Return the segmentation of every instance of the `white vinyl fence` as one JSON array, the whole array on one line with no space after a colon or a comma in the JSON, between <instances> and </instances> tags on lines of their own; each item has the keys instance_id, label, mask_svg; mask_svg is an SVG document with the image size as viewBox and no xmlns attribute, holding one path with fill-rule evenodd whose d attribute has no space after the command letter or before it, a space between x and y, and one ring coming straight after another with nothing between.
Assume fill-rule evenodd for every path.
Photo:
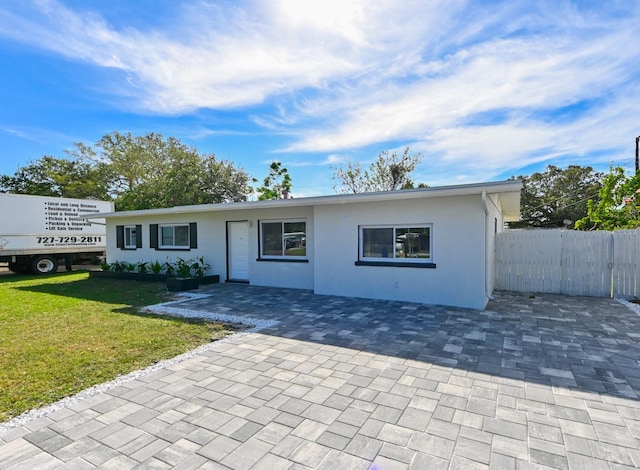
<instances>
[{"instance_id":1,"label":"white vinyl fence","mask_svg":"<svg viewBox=\"0 0 640 470\"><path fill-rule=\"evenodd\" d=\"M502 290L525 292L558 293L572 295L625 298L640 297L640 230L621 230L613 232L600 231L584 232L565 230L516 230L498 234L496 241L496 288Z\"/></svg>"}]
</instances>

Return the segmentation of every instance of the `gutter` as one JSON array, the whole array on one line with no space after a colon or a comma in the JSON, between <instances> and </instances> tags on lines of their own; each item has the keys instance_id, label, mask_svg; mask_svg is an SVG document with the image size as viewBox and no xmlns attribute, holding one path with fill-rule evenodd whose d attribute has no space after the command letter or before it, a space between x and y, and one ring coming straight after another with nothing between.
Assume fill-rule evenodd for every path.
<instances>
[{"instance_id":1,"label":"gutter","mask_svg":"<svg viewBox=\"0 0 640 470\"><path fill-rule=\"evenodd\" d=\"M483 207L484 209L485 215L489 215L489 211L487 201L487 192L483 190L481 194L482 198ZM486 224L486 219L485 221L485 226Z\"/></svg>"},{"instance_id":2,"label":"gutter","mask_svg":"<svg viewBox=\"0 0 640 470\"><path fill-rule=\"evenodd\" d=\"M487 223L489 212L487 197L487 193L484 189L481 194L482 203L485 215L484 220L484 268L485 300L487 301L492 299L491 293L489 292L489 288L487 276L488 247L487 231L488 229Z\"/></svg>"}]
</instances>

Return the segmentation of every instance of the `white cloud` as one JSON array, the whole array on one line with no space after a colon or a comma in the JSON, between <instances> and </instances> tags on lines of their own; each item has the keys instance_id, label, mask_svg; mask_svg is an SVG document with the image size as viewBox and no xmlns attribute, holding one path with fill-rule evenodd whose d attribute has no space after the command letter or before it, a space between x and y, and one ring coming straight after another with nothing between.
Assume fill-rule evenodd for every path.
<instances>
[{"instance_id":1,"label":"white cloud","mask_svg":"<svg viewBox=\"0 0 640 470\"><path fill-rule=\"evenodd\" d=\"M451 173L452 164L459 178L484 178L554 158L560 159L594 151L623 149L631 135L637 135L638 67L640 60L640 11L632 4L601 2L592 6L571 2L491 2L491 9L483 2L405 0L401 4L393 1L285 0L218 3L201 1L181 3L170 27L112 24L101 14L71 9L57 0L42 0L35 3L15 3L13 8L0 4L0 35L76 60L123 71L126 78L108 90L122 99L117 105L158 114L178 114L200 109L248 109L248 118L271 134L289 139L280 151L291 153L290 166L332 165L341 162L343 152L368 146L404 146L403 141L428 156L421 170L424 176ZM586 111L568 111L565 121L557 114L568 106L592 106ZM213 132L202 128L195 135L205 136ZM310 151L319 154L318 161L308 158Z\"/></svg>"},{"instance_id":2,"label":"white cloud","mask_svg":"<svg viewBox=\"0 0 640 470\"><path fill-rule=\"evenodd\" d=\"M283 0L270 5L257 1L242 7L229 5L222 7L204 2L187 3L171 30L145 30L121 27L117 29L96 13L75 12L54 0L43 0L35 7L23 7L20 15L0 7L0 17L5 27L0 26L0 34L74 59L123 70L129 75L122 94L138 96L138 106L147 110L169 114L186 112L199 108L222 108L252 105L263 101L268 97L310 87L321 89L331 82L368 72L379 54L386 56L387 41L392 41L396 48L410 42L414 37L394 28L383 29L382 20L404 23L409 12L396 8L395 2L378 2L374 5L364 1L345 2L293 2ZM431 5L424 13L435 9Z\"/></svg>"},{"instance_id":3,"label":"white cloud","mask_svg":"<svg viewBox=\"0 0 640 470\"><path fill-rule=\"evenodd\" d=\"M500 40L476 46L449 57L445 64L439 64L446 72L433 77L429 76L401 87L394 86L375 95L368 93L349 102L356 105L336 123L329 123L327 127L300 131L300 139L284 150L290 151L325 151L396 139L412 139L444 127L457 127L461 121L477 114L499 110L521 110L520 115L569 105L585 99L597 98L615 91L615 87L629 80L630 72L624 70L624 66L640 59L640 51L632 48L624 48L614 53L619 44L629 39L626 34L613 34L605 38L593 38L589 44L570 44L559 42L557 38L540 39L535 45L522 40ZM317 106L326 111L329 106L326 100ZM340 103L335 106L342 109L344 104Z\"/></svg>"},{"instance_id":4,"label":"white cloud","mask_svg":"<svg viewBox=\"0 0 640 470\"><path fill-rule=\"evenodd\" d=\"M331 166L336 165L349 159L349 157L343 155L335 154L331 154L318 160L310 160L307 156L299 158L301 159L292 158L282 161L284 167L316 167ZM262 163L271 164L274 160L270 160Z\"/></svg>"},{"instance_id":5,"label":"white cloud","mask_svg":"<svg viewBox=\"0 0 640 470\"><path fill-rule=\"evenodd\" d=\"M82 139L76 135L71 135L53 131L48 129L24 126L14 126L16 125L7 126L0 124L0 132L12 135L31 142L40 142L44 141L55 142L62 146L70 147L70 143L83 141Z\"/></svg>"}]
</instances>

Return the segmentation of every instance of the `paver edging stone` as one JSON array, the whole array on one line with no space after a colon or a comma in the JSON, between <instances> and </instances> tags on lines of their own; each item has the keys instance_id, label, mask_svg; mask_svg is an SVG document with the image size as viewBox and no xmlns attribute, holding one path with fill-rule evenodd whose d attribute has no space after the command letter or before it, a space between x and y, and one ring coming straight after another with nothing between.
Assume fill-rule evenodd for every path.
<instances>
[{"instance_id":1,"label":"paver edging stone","mask_svg":"<svg viewBox=\"0 0 640 470\"><path fill-rule=\"evenodd\" d=\"M222 322L248 325L250 328L233 334L212 342L208 343L169 359L158 362L146 368L121 375L110 381L95 385L73 395L62 399L52 404L25 412L20 415L0 424L0 436L11 429L24 425L32 421L46 416L54 412L71 406L85 399L99 395L119 386L146 376L191 358L212 349L221 344L236 340L266 328L270 328L278 324L278 321L258 319L246 317L184 309L174 306L185 300L208 298L210 294L197 294L184 292L176 294L181 299L145 307L141 310L150 313L191 318L203 318Z\"/></svg>"}]
</instances>

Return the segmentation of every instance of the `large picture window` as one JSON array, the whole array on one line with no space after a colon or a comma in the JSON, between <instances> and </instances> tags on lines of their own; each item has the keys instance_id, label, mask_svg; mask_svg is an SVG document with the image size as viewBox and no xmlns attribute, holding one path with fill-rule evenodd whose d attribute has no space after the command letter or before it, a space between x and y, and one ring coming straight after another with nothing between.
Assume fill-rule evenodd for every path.
<instances>
[{"instance_id":1,"label":"large picture window","mask_svg":"<svg viewBox=\"0 0 640 470\"><path fill-rule=\"evenodd\" d=\"M260 238L260 253L262 258L306 258L307 254L306 235L306 221L295 220L297 221L262 221L260 224L261 233Z\"/></svg>"},{"instance_id":2,"label":"large picture window","mask_svg":"<svg viewBox=\"0 0 640 470\"><path fill-rule=\"evenodd\" d=\"M431 238L431 225L408 225L406 226L384 226L360 227L360 259L364 261L422 262L432 263Z\"/></svg>"},{"instance_id":3,"label":"large picture window","mask_svg":"<svg viewBox=\"0 0 640 470\"><path fill-rule=\"evenodd\" d=\"M189 248L189 225L160 225L160 248Z\"/></svg>"}]
</instances>

